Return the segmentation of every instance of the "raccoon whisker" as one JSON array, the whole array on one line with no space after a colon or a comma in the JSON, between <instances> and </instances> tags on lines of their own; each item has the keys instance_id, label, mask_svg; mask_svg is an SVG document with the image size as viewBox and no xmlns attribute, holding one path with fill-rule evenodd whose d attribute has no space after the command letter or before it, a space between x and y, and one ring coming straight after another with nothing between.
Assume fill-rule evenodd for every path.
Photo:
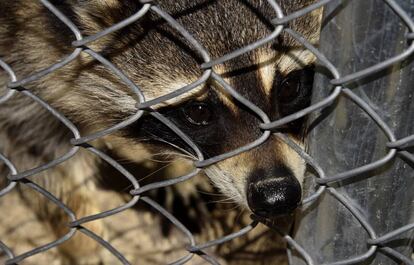
<instances>
[{"instance_id":1,"label":"raccoon whisker","mask_svg":"<svg viewBox=\"0 0 414 265\"><path fill-rule=\"evenodd\" d=\"M164 140L162 140L162 142L166 143L180 151L184 154L188 155L190 157L195 160L197 159L193 154L186 150L174 144Z\"/></svg>"},{"instance_id":2,"label":"raccoon whisker","mask_svg":"<svg viewBox=\"0 0 414 265\"><path fill-rule=\"evenodd\" d=\"M118 159L116 160L117 162L122 164L125 165L136 164L137 162L132 160L132 159L125 158L123 159Z\"/></svg>"},{"instance_id":3,"label":"raccoon whisker","mask_svg":"<svg viewBox=\"0 0 414 265\"><path fill-rule=\"evenodd\" d=\"M142 181L162 170L166 168L172 164L172 162L170 162L163 166L150 173L145 176L144 176L139 179L138 178L138 182ZM127 186L121 191L125 191L131 188L132 186L132 184L131 184Z\"/></svg>"},{"instance_id":4,"label":"raccoon whisker","mask_svg":"<svg viewBox=\"0 0 414 265\"><path fill-rule=\"evenodd\" d=\"M237 203L233 201L234 199L230 201L222 201L220 200L210 201L205 204L235 204Z\"/></svg>"},{"instance_id":5,"label":"raccoon whisker","mask_svg":"<svg viewBox=\"0 0 414 265\"><path fill-rule=\"evenodd\" d=\"M149 157L145 159L145 160L154 162L162 164L169 163L173 161L174 160L166 160L156 159ZM117 160L117 162L119 162L123 164L136 164L137 162L132 159L127 158L122 160ZM161 154L162 153L158 154L161 155Z\"/></svg>"},{"instance_id":6,"label":"raccoon whisker","mask_svg":"<svg viewBox=\"0 0 414 265\"><path fill-rule=\"evenodd\" d=\"M172 162L168 163L166 165L162 166L154 171L139 179L138 182L142 181L155 174L158 172L159 172L166 168L172 164Z\"/></svg>"},{"instance_id":7,"label":"raccoon whisker","mask_svg":"<svg viewBox=\"0 0 414 265\"><path fill-rule=\"evenodd\" d=\"M201 190L196 189L196 191L202 194L204 194L214 196L224 196L228 197L227 196L221 193L206 192Z\"/></svg>"},{"instance_id":8,"label":"raccoon whisker","mask_svg":"<svg viewBox=\"0 0 414 265\"><path fill-rule=\"evenodd\" d=\"M147 132L151 134L154 138L153 140L168 144L169 145L185 154L189 155L190 156L195 160L197 159L193 154L186 150L178 146L177 145L163 139L147 131Z\"/></svg>"},{"instance_id":9,"label":"raccoon whisker","mask_svg":"<svg viewBox=\"0 0 414 265\"><path fill-rule=\"evenodd\" d=\"M137 164L137 161L132 158L124 157L126 158L118 158L118 156L116 160L119 164L120 163L124 165ZM144 160L152 161L161 163L164 162L168 162L170 161L162 160L156 160L150 157L146 157Z\"/></svg>"},{"instance_id":10,"label":"raccoon whisker","mask_svg":"<svg viewBox=\"0 0 414 265\"><path fill-rule=\"evenodd\" d=\"M160 155L164 155L175 156L181 159L185 159L183 158L194 160L194 157L189 155L176 152L167 152L169 151L162 153L157 154Z\"/></svg>"},{"instance_id":11,"label":"raccoon whisker","mask_svg":"<svg viewBox=\"0 0 414 265\"><path fill-rule=\"evenodd\" d=\"M167 161L163 160L159 160L149 159L147 160L154 161L162 163L164 163L166 164L158 168L154 171L145 176L141 177L138 181L142 181L147 178L166 168L172 164L174 162L181 159L187 158L189 156L184 155L183 157L175 158L171 160ZM169 154L173 154L178 156L182 156L182 154L178 153L170 152L166 152ZM132 187L132 185L129 185L122 190L124 191ZM165 153L161 152L160 152L156 154L158 155L162 155ZM133 163L132 159L129 163Z\"/></svg>"},{"instance_id":12,"label":"raccoon whisker","mask_svg":"<svg viewBox=\"0 0 414 265\"><path fill-rule=\"evenodd\" d=\"M228 204L233 203L235 203L235 200L236 196L231 197L218 200L214 200L207 202L210 203L230 203Z\"/></svg>"},{"instance_id":13,"label":"raccoon whisker","mask_svg":"<svg viewBox=\"0 0 414 265\"><path fill-rule=\"evenodd\" d=\"M162 164L163 163L170 163L171 161L172 160L159 159L151 158L147 158L148 161L150 161Z\"/></svg>"},{"instance_id":14,"label":"raccoon whisker","mask_svg":"<svg viewBox=\"0 0 414 265\"><path fill-rule=\"evenodd\" d=\"M168 157L164 159L148 158L147 159L151 161L162 163L168 163L182 159L183 160L185 159L194 160L193 157L184 154L172 152L160 152L158 153L153 154L154 157L161 156L166 156ZM173 156L168 160L167 158L171 156Z\"/></svg>"}]
</instances>

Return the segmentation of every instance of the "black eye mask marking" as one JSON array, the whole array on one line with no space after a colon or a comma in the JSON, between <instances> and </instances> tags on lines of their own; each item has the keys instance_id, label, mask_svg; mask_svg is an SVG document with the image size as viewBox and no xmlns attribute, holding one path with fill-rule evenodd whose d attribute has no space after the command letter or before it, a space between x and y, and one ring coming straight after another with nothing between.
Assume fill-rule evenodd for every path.
<instances>
[{"instance_id":1,"label":"black eye mask marking","mask_svg":"<svg viewBox=\"0 0 414 265\"><path fill-rule=\"evenodd\" d=\"M163 115L171 121L186 134L202 149L206 156L220 154L223 143L232 128L228 128L228 121L235 117L231 117L226 109L214 95L210 95L207 101L190 101L169 107L163 107L157 111ZM159 146L168 147L164 144L167 142L184 149L193 154L193 150L186 144L170 129L155 118L150 115L145 115L140 119L123 130L125 136L134 139L141 143L143 138L146 143L151 142Z\"/></svg>"},{"instance_id":2,"label":"black eye mask marking","mask_svg":"<svg viewBox=\"0 0 414 265\"><path fill-rule=\"evenodd\" d=\"M223 104L218 94L211 90L205 100L201 101L193 100L169 107L160 108L158 111L175 124L195 142L203 151L206 157L214 156L241 146L259 137L262 132L252 129L258 127L259 122L257 118L241 105L236 104L239 108L237 114L229 110L227 106ZM276 115L270 115L274 118L286 116L309 106L310 102L314 71L311 67L292 72L282 79L275 81L275 87L272 93L271 101L261 99L266 99L264 94L259 94L260 91L254 91L258 81L249 79L242 83L235 83L236 89L249 89L248 97L256 97L256 104L267 112L275 111ZM124 129L125 135L138 141L152 142L165 148L165 143L167 142L193 152L174 132L150 115L145 115L141 119ZM300 119L288 124L283 130L287 129L290 133L300 135L304 126L304 119Z\"/></svg>"},{"instance_id":3,"label":"black eye mask marking","mask_svg":"<svg viewBox=\"0 0 414 265\"><path fill-rule=\"evenodd\" d=\"M273 120L279 119L299 111L309 106L311 102L312 89L314 76L314 66L309 66L302 69L293 71L284 77L280 73L276 73L276 78L273 87L271 97L272 111L271 116ZM300 137L305 131L306 117L304 117L289 123L277 129L279 131L284 131Z\"/></svg>"}]
</instances>

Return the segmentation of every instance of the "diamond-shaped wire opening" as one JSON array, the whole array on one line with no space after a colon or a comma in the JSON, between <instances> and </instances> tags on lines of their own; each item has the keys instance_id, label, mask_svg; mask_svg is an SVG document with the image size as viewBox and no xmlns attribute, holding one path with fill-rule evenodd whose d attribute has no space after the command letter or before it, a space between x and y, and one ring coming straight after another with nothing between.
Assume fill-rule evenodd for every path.
<instances>
[{"instance_id":1,"label":"diamond-shaped wire opening","mask_svg":"<svg viewBox=\"0 0 414 265\"><path fill-rule=\"evenodd\" d=\"M18 255L11 259L7 260L5 264L9 265L16 264L27 258L28 258L41 252L44 252L61 244L73 237L76 232L76 228L70 228L68 232L64 235L57 239L51 242L41 246L39 246L31 250L24 253ZM64 212L68 216L71 221L75 220L75 214L65 205L57 198L52 194L37 184L26 179L22 179L19 181L20 185L24 185L33 190L39 193L46 198Z\"/></svg>"},{"instance_id":2,"label":"diamond-shaped wire opening","mask_svg":"<svg viewBox=\"0 0 414 265\"><path fill-rule=\"evenodd\" d=\"M371 75L387 68L393 65L398 62L400 62L407 58L414 53L414 42L411 41L411 43L407 49L401 53L393 57L379 63L370 67L364 69L342 77L331 80L332 85L343 85ZM407 27L410 33L414 33L414 23L411 19L409 15L393 0L383 0L384 3L388 5L391 9L401 20Z\"/></svg>"},{"instance_id":3,"label":"diamond-shaped wire opening","mask_svg":"<svg viewBox=\"0 0 414 265\"><path fill-rule=\"evenodd\" d=\"M14 175L10 175L8 178L13 181L19 180L36 174L53 167L59 164L64 162L69 159L76 154L79 149L79 146L73 146L69 151L57 158L49 162L31 169L20 172ZM74 124L58 111L53 108L48 104L40 98L27 90L24 90L20 92L30 98L47 110L57 119L70 130L75 138L79 138L80 136L79 132Z\"/></svg>"},{"instance_id":4,"label":"diamond-shaped wire opening","mask_svg":"<svg viewBox=\"0 0 414 265\"><path fill-rule=\"evenodd\" d=\"M337 174L333 176L329 176L323 179L319 179L316 181L320 184L325 184L339 181L347 179L356 176L360 175L378 168L384 165L394 158L396 154L396 149L390 149L384 157L375 161L353 169L350 169L344 172ZM394 135L390 128L386 124L381 118L370 106L354 93L349 89L343 89L342 92L350 99L360 108L372 118L372 119L383 132L390 142L392 142L396 140Z\"/></svg>"}]
</instances>

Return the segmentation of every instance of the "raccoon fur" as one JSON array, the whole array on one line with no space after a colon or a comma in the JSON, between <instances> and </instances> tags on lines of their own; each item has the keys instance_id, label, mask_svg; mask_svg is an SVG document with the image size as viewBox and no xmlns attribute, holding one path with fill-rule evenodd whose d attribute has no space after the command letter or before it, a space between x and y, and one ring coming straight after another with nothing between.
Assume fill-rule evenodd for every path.
<instances>
[{"instance_id":1,"label":"raccoon fur","mask_svg":"<svg viewBox=\"0 0 414 265\"><path fill-rule=\"evenodd\" d=\"M146 193L188 226L200 243L237 231L251 221L250 214L273 220L294 211L301 199L305 163L296 152L275 136L271 136L266 142L253 149L205 168L201 174L186 182ZM192 45L151 9L146 15L130 25L85 45L106 58L134 82L144 93L146 100L157 98L193 82L203 74L202 59ZM310 105L314 56L291 37L283 32L272 42L212 68L240 94L262 109L273 121ZM19 88L29 90L60 112L76 125L82 136L108 128L137 113L137 96L113 72L83 51L76 59L67 65ZM190 92L153 106L192 139L207 158L228 152L255 140L263 133L259 128L260 120L221 88L217 82L210 80ZM269 21L276 16L269 3L263 0L162 0L153 2L177 21L215 58L252 43L270 34L275 28ZM73 52L74 33L39 1L29 0L0 1L0 58L12 67L19 80L58 62ZM141 184L149 183L186 174L192 170L195 154L177 135L150 115L144 115L137 122L89 143L116 159L134 174ZM89 151L82 148L72 158L50 169L28 177L58 198L80 218L101 212L129 201L131 185L122 175ZM70 150L72 133L46 109L19 91L0 106L0 152L12 161L20 172L45 164ZM185 255L186 238L157 212L140 201L134 209L83 225L110 242L133 264L165 264ZM60 237L69 231L67 214L43 197L21 183L16 190L0 199L1 212L9 211L11 216L3 218L0 238L18 254ZM85 36L92 35L136 13L142 6L138 0L52 0L52 4L70 19ZM284 264L283 245L276 233L260 224L251 233L225 244L207 250L223 264ZM78 231L74 237L58 247L24 260L21 264L116 264L116 259L94 241ZM303 34L312 44L318 42L321 14L320 8L285 25ZM300 119L280 129L301 146L305 143L305 119ZM278 2L286 15L311 4L315 0L282 0ZM4 71L0 76L0 95L5 94L9 80ZM27 221L30 215L37 228L24 227L16 220ZM5 165L0 165L2 181L9 173ZM196 256L188 263L201 265L203 260ZM44 231L43 237L30 238L38 229ZM15 229L19 234L7 234L8 229ZM24 214L12 214L21 207Z\"/></svg>"}]
</instances>

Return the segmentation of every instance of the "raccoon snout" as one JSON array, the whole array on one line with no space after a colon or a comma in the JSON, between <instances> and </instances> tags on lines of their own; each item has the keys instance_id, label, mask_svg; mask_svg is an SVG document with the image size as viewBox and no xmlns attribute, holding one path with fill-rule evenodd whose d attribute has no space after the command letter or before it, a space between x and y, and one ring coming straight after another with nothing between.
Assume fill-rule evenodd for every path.
<instances>
[{"instance_id":1,"label":"raccoon snout","mask_svg":"<svg viewBox=\"0 0 414 265\"><path fill-rule=\"evenodd\" d=\"M269 177L263 174L261 176L257 175L250 177L247 186L247 199L249 207L254 214L262 217L269 218L290 213L297 208L301 201L302 193L300 184L293 175L289 174L281 177Z\"/></svg>"}]
</instances>

